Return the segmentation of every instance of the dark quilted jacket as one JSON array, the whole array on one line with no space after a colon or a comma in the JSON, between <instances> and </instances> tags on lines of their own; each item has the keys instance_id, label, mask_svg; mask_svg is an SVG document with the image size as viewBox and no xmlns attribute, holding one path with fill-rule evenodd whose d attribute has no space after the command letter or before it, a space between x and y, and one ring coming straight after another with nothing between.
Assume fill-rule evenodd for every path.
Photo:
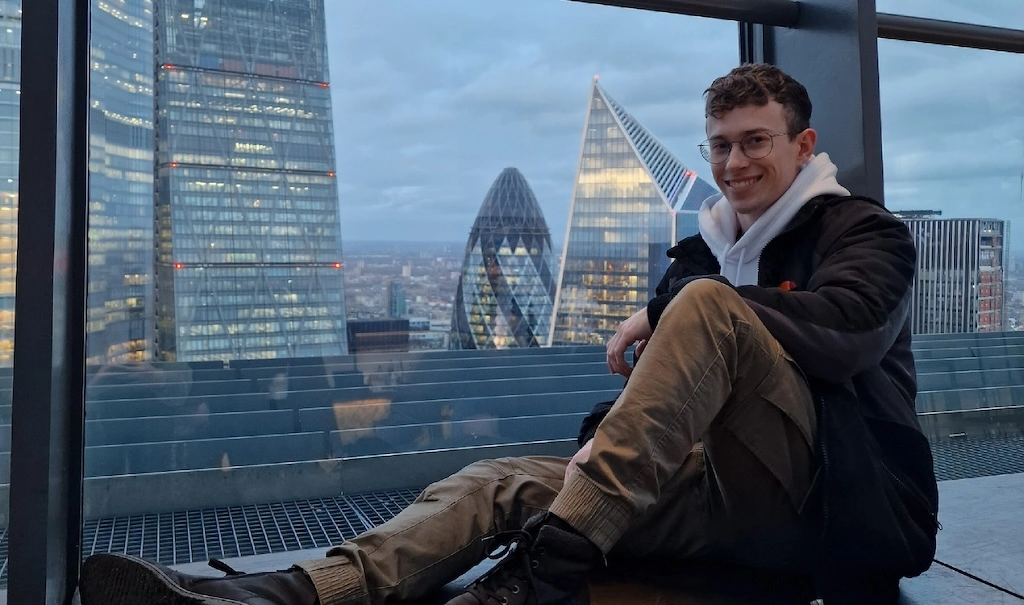
<instances>
[{"instance_id":1,"label":"dark quilted jacket","mask_svg":"<svg viewBox=\"0 0 1024 605\"><path fill-rule=\"evenodd\" d=\"M916 262L915 247L906 226L876 202L867 198L822 196L807 203L783 231L764 248L759 263L758 285L735 288L807 375L818 408L817 477L803 514L820 534L818 581L827 602L855 602L851 592L876 584L879 597L861 596L880 602L888 599L899 577L918 575L928 568L934 555L937 526L937 489L930 448L915 416L916 378L909 327L912 279ZM715 257L699 235L682 240L667 253L673 260L647 309L653 327L676 292L692 280L710 278L725 282ZM613 402L604 402L583 422L580 443L589 439Z\"/></svg>"}]
</instances>

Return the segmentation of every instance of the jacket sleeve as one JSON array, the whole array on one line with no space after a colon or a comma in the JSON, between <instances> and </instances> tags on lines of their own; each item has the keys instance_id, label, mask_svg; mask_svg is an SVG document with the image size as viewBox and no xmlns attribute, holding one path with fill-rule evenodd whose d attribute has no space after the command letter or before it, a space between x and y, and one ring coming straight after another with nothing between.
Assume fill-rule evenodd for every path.
<instances>
[{"instance_id":1,"label":"jacket sleeve","mask_svg":"<svg viewBox=\"0 0 1024 605\"><path fill-rule=\"evenodd\" d=\"M821 242L833 242L820 252L820 259L806 286L799 290L785 291L779 288L740 285L738 292L806 374L831 382L842 382L880 362L898 335L909 313L913 278L916 265L916 250L908 229L903 223L883 209L859 201L841 204L829 209L829 216L822 223Z\"/></svg>"}]
</instances>

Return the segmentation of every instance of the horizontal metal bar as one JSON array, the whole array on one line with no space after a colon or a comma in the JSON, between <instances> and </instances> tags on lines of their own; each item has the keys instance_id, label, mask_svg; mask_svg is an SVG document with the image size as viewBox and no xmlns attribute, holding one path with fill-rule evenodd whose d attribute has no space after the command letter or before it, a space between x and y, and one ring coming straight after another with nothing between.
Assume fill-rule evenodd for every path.
<instances>
[{"instance_id":1,"label":"horizontal metal bar","mask_svg":"<svg viewBox=\"0 0 1024 605\"><path fill-rule=\"evenodd\" d=\"M799 3L792 0L573 0L573 1L696 16L746 22L772 26L793 27L798 25Z\"/></svg>"},{"instance_id":2,"label":"horizontal metal bar","mask_svg":"<svg viewBox=\"0 0 1024 605\"><path fill-rule=\"evenodd\" d=\"M879 13L877 17L879 38L945 45L1017 53L1024 53L1024 30L979 25L908 16Z\"/></svg>"}]
</instances>

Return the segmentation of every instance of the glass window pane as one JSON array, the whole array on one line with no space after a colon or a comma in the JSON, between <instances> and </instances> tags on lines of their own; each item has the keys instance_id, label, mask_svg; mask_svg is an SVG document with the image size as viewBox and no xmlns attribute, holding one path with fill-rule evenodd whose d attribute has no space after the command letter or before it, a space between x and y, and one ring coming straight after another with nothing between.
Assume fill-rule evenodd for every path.
<instances>
[{"instance_id":1,"label":"glass window pane","mask_svg":"<svg viewBox=\"0 0 1024 605\"><path fill-rule=\"evenodd\" d=\"M538 453L568 452L585 411L620 390L623 379L608 375L602 346L558 350L550 344L594 345L645 303L667 263L664 250L696 229L695 209L713 189L697 145L705 138L702 91L737 63L736 24L577 3L390 0L370 3L277 0L272 3L219 3L194 0L136 0L114 4L93 0L85 551L123 551L172 564L336 544L396 511L453 462L491 456L495 445L517 443ZM359 509L352 493L390 490L389 501ZM561 282L564 305L560 329L555 300Z\"/></svg>"},{"instance_id":2,"label":"glass window pane","mask_svg":"<svg viewBox=\"0 0 1024 605\"><path fill-rule=\"evenodd\" d=\"M917 243L919 259L911 321L918 350L918 411L925 433L933 440L939 480L1012 471L1010 457L991 453L1010 450L992 446L990 440L1019 439L1021 423L1019 401L1021 385L1014 332L1021 330L1022 304L1018 252L1013 245L1024 233L1024 109L1019 92L1024 82L1024 56L1008 53L879 40L879 59L886 204L904 217Z\"/></svg>"},{"instance_id":3,"label":"glass window pane","mask_svg":"<svg viewBox=\"0 0 1024 605\"><path fill-rule=\"evenodd\" d=\"M1019 29L1024 29L1024 5L1017 0L987 0L983 2L965 2L961 0L877 0L877 12L912 16L990 26Z\"/></svg>"},{"instance_id":4,"label":"glass window pane","mask_svg":"<svg viewBox=\"0 0 1024 605\"><path fill-rule=\"evenodd\" d=\"M21 0L0 0L0 488L4 496L0 502L0 540L3 544L3 557L0 561L0 590L7 585L7 562L6 557L10 472L11 430L11 406L13 359L18 204L19 198L19 157L21 74ZM5 600L5 593L0 591L0 600Z\"/></svg>"}]
</instances>

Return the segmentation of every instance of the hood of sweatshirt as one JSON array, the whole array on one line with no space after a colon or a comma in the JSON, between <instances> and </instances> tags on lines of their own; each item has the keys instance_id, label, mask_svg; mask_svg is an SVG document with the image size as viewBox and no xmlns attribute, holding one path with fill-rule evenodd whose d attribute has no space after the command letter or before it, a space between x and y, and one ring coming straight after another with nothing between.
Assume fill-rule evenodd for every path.
<instances>
[{"instance_id":1,"label":"hood of sweatshirt","mask_svg":"<svg viewBox=\"0 0 1024 605\"><path fill-rule=\"evenodd\" d=\"M781 232L801 207L813 198L823 195L850 195L849 191L840 185L836 179L837 169L825 152L815 155L803 166L789 189L757 219L737 241L738 216L721 193L704 200L698 215L699 230L701 236L717 259L721 267L720 274L736 285L757 285L759 257L764 247Z\"/></svg>"}]
</instances>

